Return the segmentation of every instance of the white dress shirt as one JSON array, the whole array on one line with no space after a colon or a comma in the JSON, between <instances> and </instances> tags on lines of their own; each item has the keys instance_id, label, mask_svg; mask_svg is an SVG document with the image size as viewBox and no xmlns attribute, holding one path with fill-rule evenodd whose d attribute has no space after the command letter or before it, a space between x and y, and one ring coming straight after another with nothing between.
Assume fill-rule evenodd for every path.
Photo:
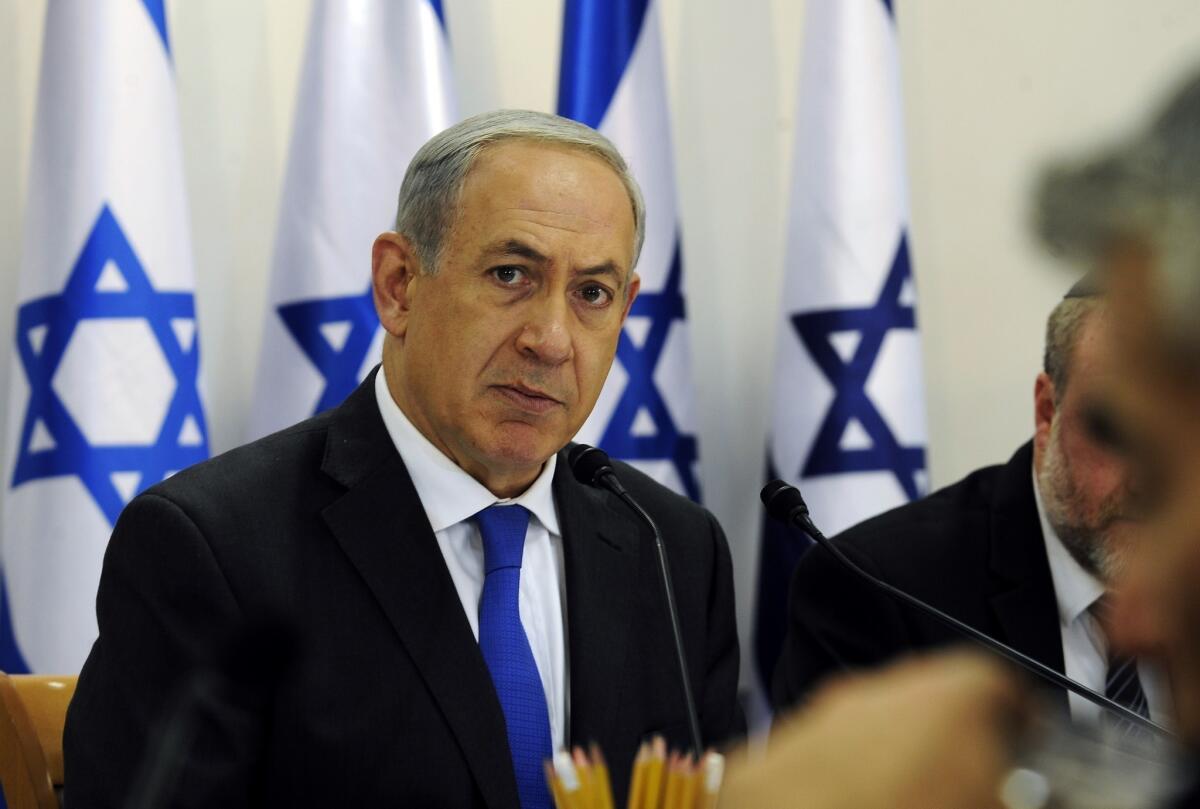
<instances>
[{"instance_id":1,"label":"white dress shirt","mask_svg":"<svg viewBox=\"0 0 1200 809\"><path fill-rule=\"evenodd\" d=\"M1058 607L1066 676L1100 693L1105 694L1108 663L1108 643L1099 621L1089 609L1105 592L1104 585L1079 564L1062 542L1049 521L1043 504L1035 472L1033 482L1036 503ZM1146 696L1151 718L1160 724L1167 722L1171 709L1164 679L1159 671L1145 661L1138 661L1139 679ZM1097 721L1102 710L1078 695L1069 693L1070 715L1077 720Z\"/></svg>"},{"instance_id":2,"label":"white dress shirt","mask_svg":"<svg viewBox=\"0 0 1200 809\"><path fill-rule=\"evenodd\" d=\"M381 365L375 381L376 398L384 424L411 477L476 640L479 635L479 605L485 577L482 539L473 515L493 504L520 504L531 513L524 545L519 590L519 611L542 682L547 701L554 750L564 747L567 717L567 681L564 622L565 588L562 541L552 487L557 456L551 456L535 481L518 498L498 498L441 452L414 426L391 397Z\"/></svg>"}]
</instances>

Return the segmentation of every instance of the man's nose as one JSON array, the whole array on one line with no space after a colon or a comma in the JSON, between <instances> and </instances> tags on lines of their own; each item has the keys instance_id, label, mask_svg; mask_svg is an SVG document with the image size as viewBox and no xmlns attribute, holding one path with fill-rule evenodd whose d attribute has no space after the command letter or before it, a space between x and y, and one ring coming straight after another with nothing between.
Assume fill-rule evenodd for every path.
<instances>
[{"instance_id":1,"label":"man's nose","mask_svg":"<svg viewBox=\"0 0 1200 809\"><path fill-rule=\"evenodd\" d=\"M569 326L571 314L567 301L550 299L533 302L528 311L528 316L524 325L517 337L517 349L523 356L542 363L556 365L565 362L571 358L573 345Z\"/></svg>"}]
</instances>

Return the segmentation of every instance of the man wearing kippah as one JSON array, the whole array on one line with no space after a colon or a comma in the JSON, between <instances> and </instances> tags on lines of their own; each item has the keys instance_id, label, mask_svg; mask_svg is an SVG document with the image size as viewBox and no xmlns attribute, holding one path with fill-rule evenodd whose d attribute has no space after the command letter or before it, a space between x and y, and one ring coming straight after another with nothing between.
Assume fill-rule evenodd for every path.
<instances>
[{"instance_id":1,"label":"man wearing kippah","mask_svg":"<svg viewBox=\"0 0 1200 809\"><path fill-rule=\"evenodd\" d=\"M1086 277L1068 292L1048 317L1043 369L1034 384L1034 436L1005 465L982 468L955 484L847 530L833 541L870 572L1050 667L1149 718L1163 721L1170 710L1163 681L1151 665L1113 653L1109 639L1109 586L1123 568L1140 530L1124 462L1089 434L1087 404L1112 375L1111 350L1104 339L1111 326L1104 295L1093 277ZM791 584L788 638L773 680L777 708L798 704L819 681L838 671L870 667L911 652L963 642L955 631L875 590L848 572L822 548L815 547L802 559ZM1048 695L1076 719L1099 720L1101 710L1076 695L1057 690Z\"/></svg>"}]
</instances>

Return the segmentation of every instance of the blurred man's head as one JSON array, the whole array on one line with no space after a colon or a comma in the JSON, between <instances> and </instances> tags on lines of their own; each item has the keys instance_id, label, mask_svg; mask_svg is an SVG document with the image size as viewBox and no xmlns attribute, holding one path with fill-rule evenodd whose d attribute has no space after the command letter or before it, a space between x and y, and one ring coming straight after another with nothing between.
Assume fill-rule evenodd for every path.
<instances>
[{"instance_id":1,"label":"blurred man's head","mask_svg":"<svg viewBox=\"0 0 1200 809\"><path fill-rule=\"evenodd\" d=\"M1117 639L1128 651L1160 654L1170 673L1180 728L1193 742L1200 742L1200 80L1198 76L1182 89L1149 128L1119 148L1099 158L1060 167L1047 175L1039 197L1039 226L1049 246L1082 259L1105 274L1111 308L1110 339L1120 380L1090 405L1094 431L1123 453L1148 516L1147 537L1121 579L1124 596L1116 625Z\"/></svg>"},{"instance_id":2,"label":"blurred man's head","mask_svg":"<svg viewBox=\"0 0 1200 809\"><path fill-rule=\"evenodd\" d=\"M1103 581L1111 581L1123 566L1136 533L1124 459L1096 439L1088 428L1087 405L1112 378L1112 350L1106 338L1109 320L1103 300L1093 291L1077 287L1054 308L1047 322L1044 369L1035 382L1035 417L1034 462L1039 491L1048 521L1071 554L1087 570Z\"/></svg>"}]
</instances>

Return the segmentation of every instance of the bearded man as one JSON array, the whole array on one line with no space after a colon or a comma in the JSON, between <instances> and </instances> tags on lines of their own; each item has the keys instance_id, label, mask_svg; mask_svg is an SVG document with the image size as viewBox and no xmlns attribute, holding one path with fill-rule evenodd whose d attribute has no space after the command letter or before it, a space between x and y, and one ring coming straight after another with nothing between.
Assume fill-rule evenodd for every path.
<instances>
[{"instance_id":1,"label":"bearded man","mask_svg":"<svg viewBox=\"0 0 1200 809\"><path fill-rule=\"evenodd\" d=\"M1048 318L1043 368L1034 385L1034 437L1004 465L984 468L924 499L893 510L851 528L833 540L864 569L1075 680L1149 717L1161 719L1171 711L1161 679L1148 664L1108 655L1106 593L1120 571L1139 530L1124 461L1090 434L1087 405L1112 376L1105 298L1094 281L1086 278L1067 293ZM794 575L789 600L789 634L773 680L776 709L797 705L822 680L834 673L876 666L905 654L963 641L952 629L874 590L817 546L804 556ZM1058 692L1048 695L1078 720L1096 720L1101 710L1076 695Z\"/></svg>"}]
</instances>

